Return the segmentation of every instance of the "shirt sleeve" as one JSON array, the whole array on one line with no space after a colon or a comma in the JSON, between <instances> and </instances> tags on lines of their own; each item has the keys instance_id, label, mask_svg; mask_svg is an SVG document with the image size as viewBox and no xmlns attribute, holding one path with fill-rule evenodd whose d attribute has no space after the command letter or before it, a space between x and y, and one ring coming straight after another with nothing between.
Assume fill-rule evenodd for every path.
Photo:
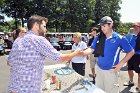
<instances>
[{"instance_id":1,"label":"shirt sleeve","mask_svg":"<svg viewBox=\"0 0 140 93\"><path fill-rule=\"evenodd\" d=\"M87 45L84 41L83 44L82 48L85 49L87 48Z\"/></svg>"},{"instance_id":2,"label":"shirt sleeve","mask_svg":"<svg viewBox=\"0 0 140 93\"><path fill-rule=\"evenodd\" d=\"M95 49L96 44L98 39L98 36L96 36L91 45L90 48Z\"/></svg>"},{"instance_id":3,"label":"shirt sleeve","mask_svg":"<svg viewBox=\"0 0 140 93\"><path fill-rule=\"evenodd\" d=\"M18 37L14 42L11 50L10 51L10 52L7 59L8 63L14 62L16 57L17 57L17 55L15 51L17 50L17 46L16 42L18 41Z\"/></svg>"},{"instance_id":4,"label":"shirt sleeve","mask_svg":"<svg viewBox=\"0 0 140 93\"><path fill-rule=\"evenodd\" d=\"M133 50L132 46L130 44L126 38L127 37L122 37L122 39L120 41L120 45L123 50L127 53Z\"/></svg>"},{"instance_id":5,"label":"shirt sleeve","mask_svg":"<svg viewBox=\"0 0 140 93\"><path fill-rule=\"evenodd\" d=\"M75 42L72 46L72 51L76 50L75 49L74 46L75 48Z\"/></svg>"},{"instance_id":6,"label":"shirt sleeve","mask_svg":"<svg viewBox=\"0 0 140 93\"><path fill-rule=\"evenodd\" d=\"M12 62L13 59L15 55L13 51L13 49L11 49L7 60L9 64L11 62Z\"/></svg>"},{"instance_id":7,"label":"shirt sleeve","mask_svg":"<svg viewBox=\"0 0 140 93\"><path fill-rule=\"evenodd\" d=\"M94 39L94 37L93 37L89 39L88 46L92 46L91 45Z\"/></svg>"},{"instance_id":8,"label":"shirt sleeve","mask_svg":"<svg viewBox=\"0 0 140 93\"><path fill-rule=\"evenodd\" d=\"M90 45L90 38L87 44L89 47Z\"/></svg>"},{"instance_id":9,"label":"shirt sleeve","mask_svg":"<svg viewBox=\"0 0 140 93\"><path fill-rule=\"evenodd\" d=\"M49 58L50 58L55 61L59 61L62 55L62 53L58 52L50 43L46 38L40 36L38 39L36 39L34 43L36 47L38 52L39 52L43 55Z\"/></svg>"}]
</instances>

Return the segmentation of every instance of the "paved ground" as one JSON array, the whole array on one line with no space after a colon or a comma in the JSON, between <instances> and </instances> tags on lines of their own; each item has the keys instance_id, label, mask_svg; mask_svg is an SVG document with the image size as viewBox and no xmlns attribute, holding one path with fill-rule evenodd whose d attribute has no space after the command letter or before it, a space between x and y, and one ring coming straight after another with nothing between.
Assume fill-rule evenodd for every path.
<instances>
[{"instance_id":1,"label":"paved ground","mask_svg":"<svg viewBox=\"0 0 140 93\"><path fill-rule=\"evenodd\" d=\"M6 92L9 79L9 73L10 75L9 68L6 63L7 57L7 55L3 56L0 56L0 93L8 93ZM120 73L119 86L120 84L120 93L133 93L132 91L134 90L135 86L134 87L129 87L131 88L123 86L123 83L128 80L127 68L125 65L124 69L123 67ZM89 61L87 61L86 68L86 77L90 78L89 79L90 81L91 79L88 75L91 73L89 65ZM57 63L52 61L53 60L48 60L47 58L45 65L52 65ZM137 84L137 75L136 73L134 79L135 85ZM123 53L122 52L120 57L122 58L125 54ZM70 51L60 51L63 53L67 53Z\"/></svg>"}]
</instances>

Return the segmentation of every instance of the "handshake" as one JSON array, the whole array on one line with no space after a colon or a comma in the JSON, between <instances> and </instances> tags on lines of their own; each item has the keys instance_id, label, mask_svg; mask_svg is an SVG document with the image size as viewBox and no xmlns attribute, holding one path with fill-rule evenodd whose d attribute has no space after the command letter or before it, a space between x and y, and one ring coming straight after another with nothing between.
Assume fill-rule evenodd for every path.
<instances>
[{"instance_id":1,"label":"handshake","mask_svg":"<svg viewBox=\"0 0 140 93\"><path fill-rule=\"evenodd\" d=\"M84 56L84 50L78 50L74 51L75 55L76 56Z\"/></svg>"},{"instance_id":2,"label":"handshake","mask_svg":"<svg viewBox=\"0 0 140 93\"><path fill-rule=\"evenodd\" d=\"M90 48L88 48L83 50L78 50L74 51L76 57L77 56L86 56L94 52L95 51Z\"/></svg>"}]
</instances>

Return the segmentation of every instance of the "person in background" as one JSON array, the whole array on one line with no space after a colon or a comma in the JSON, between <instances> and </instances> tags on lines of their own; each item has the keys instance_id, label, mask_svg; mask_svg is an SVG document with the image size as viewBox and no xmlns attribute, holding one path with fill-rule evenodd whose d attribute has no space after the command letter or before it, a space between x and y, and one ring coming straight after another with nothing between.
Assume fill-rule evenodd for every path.
<instances>
[{"instance_id":1,"label":"person in background","mask_svg":"<svg viewBox=\"0 0 140 93\"><path fill-rule=\"evenodd\" d=\"M4 43L3 36L0 36L0 45L3 45Z\"/></svg>"},{"instance_id":2,"label":"person in background","mask_svg":"<svg viewBox=\"0 0 140 93\"><path fill-rule=\"evenodd\" d=\"M133 70L134 71L137 73L138 73L138 84L135 90L133 91L136 92L140 92L140 23L134 23L132 27L133 27L133 30L132 37L129 41L132 47L134 48L135 52L135 53L132 57L128 62L128 69L129 81L124 83L124 86L134 86L133 78L134 76Z\"/></svg>"},{"instance_id":3,"label":"person in background","mask_svg":"<svg viewBox=\"0 0 140 93\"><path fill-rule=\"evenodd\" d=\"M18 27L20 28L16 29L14 35L15 33L14 38L14 40L19 37L23 37L27 31L26 30L26 29L22 27Z\"/></svg>"},{"instance_id":4,"label":"person in background","mask_svg":"<svg viewBox=\"0 0 140 93\"><path fill-rule=\"evenodd\" d=\"M59 35L59 42L58 42L61 48L62 51L63 48L64 40L63 35Z\"/></svg>"},{"instance_id":5,"label":"person in background","mask_svg":"<svg viewBox=\"0 0 140 93\"><path fill-rule=\"evenodd\" d=\"M10 79L8 89L8 93L41 93L41 85L42 71L44 66L45 58L47 57L52 59L55 61L59 61L64 62L69 60L73 58L74 56L81 55L82 52L81 51L77 51L67 54L63 54L57 51L50 43L46 38L42 36L45 32L46 34L46 25L48 20L44 17L36 15L30 17L27 23L28 30L29 30L24 36L17 39L15 41L12 48L8 58L8 62L10 66Z\"/></svg>"},{"instance_id":6,"label":"person in background","mask_svg":"<svg viewBox=\"0 0 140 93\"><path fill-rule=\"evenodd\" d=\"M100 20L99 24L101 27L102 34L101 34L95 38L90 48L87 49L83 51L83 52L85 56L90 54L94 52L95 53L94 55L98 57L98 59L96 71L96 85L107 93L119 93L118 78L118 72L129 59L134 55L134 51L133 49L125 37L123 37L117 33L113 31L113 21L109 16L105 16ZM126 56L121 60L119 62L119 57L121 49L122 49L126 52Z\"/></svg>"},{"instance_id":7,"label":"person in background","mask_svg":"<svg viewBox=\"0 0 140 93\"><path fill-rule=\"evenodd\" d=\"M87 42L87 37L84 33L82 36L83 37L81 37L83 42Z\"/></svg>"},{"instance_id":8,"label":"person in background","mask_svg":"<svg viewBox=\"0 0 140 93\"><path fill-rule=\"evenodd\" d=\"M72 68L79 74L83 76L85 76L85 68L86 60L86 56L76 56L77 57L73 57L71 60L72 64ZM86 43L82 41L82 38L81 33L78 32L74 34L73 37L74 44L72 46L72 52L73 52L77 50L83 50L87 48L87 47Z\"/></svg>"},{"instance_id":9,"label":"person in background","mask_svg":"<svg viewBox=\"0 0 140 93\"><path fill-rule=\"evenodd\" d=\"M10 39L9 41L9 35L7 33L4 39L4 42L9 50L10 48L11 50L13 43Z\"/></svg>"},{"instance_id":10,"label":"person in background","mask_svg":"<svg viewBox=\"0 0 140 93\"><path fill-rule=\"evenodd\" d=\"M23 37L25 35L26 31L26 29L22 27L19 28L14 31L13 30L13 35L14 41L19 37ZM9 65L8 61L7 64L8 65Z\"/></svg>"},{"instance_id":11,"label":"person in background","mask_svg":"<svg viewBox=\"0 0 140 93\"><path fill-rule=\"evenodd\" d=\"M133 28L130 28L128 34L127 33L126 37L129 42L132 40L133 36Z\"/></svg>"},{"instance_id":12,"label":"person in background","mask_svg":"<svg viewBox=\"0 0 140 93\"><path fill-rule=\"evenodd\" d=\"M95 65L97 61L97 57L94 57L94 51L91 55L90 53L90 67L92 72L93 73L88 75L93 78L93 84L95 84L95 76L96 78L95 69ZM93 41L96 36L98 28L94 27L92 27L91 30L91 36L93 36L89 39L88 46L89 47L90 47Z\"/></svg>"}]
</instances>

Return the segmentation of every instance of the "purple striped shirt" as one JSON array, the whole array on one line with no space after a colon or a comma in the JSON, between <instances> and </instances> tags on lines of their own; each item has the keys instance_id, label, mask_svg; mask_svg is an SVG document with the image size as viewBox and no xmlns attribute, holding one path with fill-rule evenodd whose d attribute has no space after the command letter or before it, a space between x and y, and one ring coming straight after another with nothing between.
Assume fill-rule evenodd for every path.
<instances>
[{"instance_id":1,"label":"purple striped shirt","mask_svg":"<svg viewBox=\"0 0 140 93\"><path fill-rule=\"evenodd\" d=\"M55 61L59 61L60 57L61 57L61 53L60 53L55 49L53 47L45 37L39 36L32 32L32 31L28 31L25 36L17 38L14 43L8 58L8 61L11 67L10 70L10 80L8 88L8 92L13 91L15 91L19 93L41 93L41 84L42 72L46 56L54 60Z\"/></svg>"}]
</instances>

